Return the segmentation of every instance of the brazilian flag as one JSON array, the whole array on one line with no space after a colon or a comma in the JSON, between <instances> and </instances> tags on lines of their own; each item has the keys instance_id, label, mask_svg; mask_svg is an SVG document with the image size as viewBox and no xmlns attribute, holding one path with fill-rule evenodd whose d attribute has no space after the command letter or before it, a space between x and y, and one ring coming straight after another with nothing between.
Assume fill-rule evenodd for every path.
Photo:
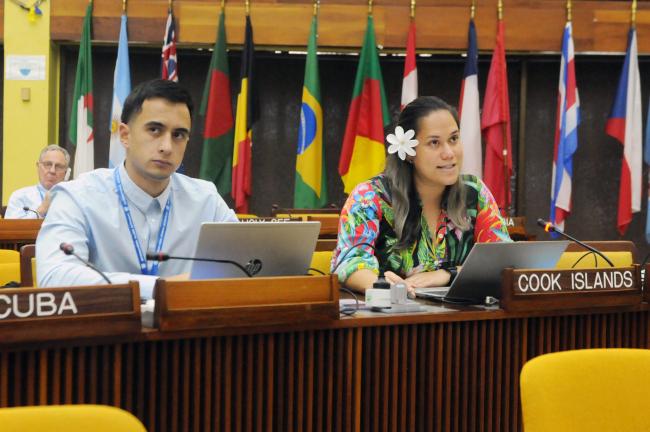
<instances>
[{"instance_id":1,"label":"brazilian flag","mask_svg":"<svg viewBox=\"0 0 650 432\"><path fill-rule=\"evenodd\" d=\"M323 142L323 130L322 109L320 99L320 87L317 57L317 15L314 15L311 26L305 72L303 90L297 153L294 198L294 208L316 208L323 207L327 202L327 189Z\"/></svg>"}]
</instances>

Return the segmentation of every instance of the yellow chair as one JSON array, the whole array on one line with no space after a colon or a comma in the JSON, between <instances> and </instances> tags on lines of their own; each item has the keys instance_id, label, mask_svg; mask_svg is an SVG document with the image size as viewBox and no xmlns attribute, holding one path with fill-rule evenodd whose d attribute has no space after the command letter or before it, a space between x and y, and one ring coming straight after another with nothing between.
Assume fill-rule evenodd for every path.
<instances>
[{"instance_id":1,"label":"yellow chair","mask_svg":"<svg viewBox=\"0 0 650 432\"><path fill-rule=\"evenodd\" d=\"M635 262L636 248L633 242L625 240L616 240L614 241L591 241L586 243L600 251L611 260L616 267L630 266ZM576 264L574 268L578 269L601 268L609 267L609 265L601 256L585 256L588 251L581 246L574 243L570 243L566 250L560 258L556 266L559 269L570 269Z\"/></svg>"},{"instance_id":2,"label":"yellow chair","mask_svg":"<svg viewBox=\"0 0 650 432\"><path fill-rule=\"evenodd\" d=\"M589 251L584 252L564 252L561 256L556 265L556 268L561 269L568 269L572 268L581 269L606 268L610 267L608 263L601 257L596 255L582 257ZM627 251L622 251L618 252L604 252L604 255L611 260L615 267L622 267L631 266L633 263L632 253Z\"/></svg>"},{"instance_id":3,"label":"yellow chair","mask_svg":"<svg viewBox=\"0 0 650 432\"><path fill-rule=\"evenodd\" d=\"M315 251L312 257L312 262L311 260L310 268L314 269L321 272L325 274L330 274L330 265L333 253L333 251Z\"/></svg>"},{"instance_id":4,"label":"yellow chair","mask_svg":"<svg viewBox=\"0 0 650 432\"><path fill-rule=\"evenodd\" d=\"M552 431L556 432L569 431L573 432L592 431L650 431L650 416L647 411L650 404L650 350L634 349L587 349L548 354L537 357L526 363L521 372L520 383L524 431L529 432Z\"/></svg>"},{"instance_id":5,"label":"yellow chair","mask_svg":"<svg viewBox=\"0 0 650 432\"><path fill-rule=\"evenodd\" d=\"M5 249L0 249L0 286L4 285L11 281L18 282L20 281L20 255L18 251Z\"/></svg>"},{"instance_id":6,"label":"yellow chair","mask_svg":"<svg viewBox=\"0 0 650 432\"><path fill-rule=\"evenodd\" d=\"M4 432L100 432L146 432L145 428L139 420L130 413L116 407L97 405L62 405L58 406L32 406L0 409L0 429Z\"/></svg>"}]
</instances>

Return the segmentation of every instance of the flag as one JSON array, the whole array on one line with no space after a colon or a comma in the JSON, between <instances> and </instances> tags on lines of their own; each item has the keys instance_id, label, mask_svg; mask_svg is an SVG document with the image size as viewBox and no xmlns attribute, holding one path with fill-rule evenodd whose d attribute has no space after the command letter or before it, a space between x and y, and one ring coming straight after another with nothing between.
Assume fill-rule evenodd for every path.
<instances>
[{"instance_id":1,"label":"flag","mask_svg":"<svg viewBox=\"0 0 650 432\"><path fill-rule=\"evenodd\" d=\"M94 169L94 143L93 120L93 97L91 40L93 3L89 2L84 19L77 65L69 130L69 139L76 148L74 164L74 178L78 178L80 174Z\"/></svg>"},{"instance_id":2,"label":"flag","mask_svg":"<svg viewBox=\"0 0 650 432\"><path fill-rule=\"evenodd\" d=\"M294 208L316 208L323 207L327 201L327 191L326 172L323 143L323 124L322 107L320 101L320 86L317 53L317 16L313 16L312 20L311 29L309 37L303 89L297 152L294 197Z\"/></svg>"},{"instance_id":3,"label":"flag","mask_svg":"<svg viewBox=\"0 0 650 432\"><path fill-rule=\"evenodd\" d=\"M168 15L166 23L165 34L163 42L162 55L162 79L178 82L178 69L176 50L176 41L175 22L171 6L168 10Z\"/></svg>"},{"instance_id":4,"label":"flag","mask_svg":"<svg viewBox=\"0 0 650 432\"><path fill-rule=\"evenodd\" d=\"M121 24L119 38L117 59L114 71L113 97L111 118L109 156L109 167L116 167L121 163L125 156L125 150L120 140L118 129L121 119L121 115L124 102L131 90L130 69L128 47L127 22L127 17L124 12L121 17Z\"/></svg>"},{"instance_id":5,"label":"flag","mask_svg":"<svg viewBox=\"0 0 650 432\"><path fill-rule=\"evenodd\" d=\"M384 169L385 161L384 128L390 121L390 115L388 109L375 41L374 25L372 16L368 16L367 30L359 61L344 137L338 169L343 181L345 193L349 193L357 184L378 174Z\"/></svg>"},{"instance_id":6,"label":"flag","mask_svg":"<svg viewBox=\"0 0 650 432\"><path fill-rule=\"evenodd\" d=\"M476 31L475 27L474 20L470 18L468 34L468 45L467 56L461 88L461 93L459 105L460 129L460 136L464 154L464 160L460 171L465 174L471 174L481 178L482 176L482 157L480 112L478 82L478 52Z\"/></svg>"},{"instance_id":7,"label":"flag","mask_svg":"<svg viewBox=\"0 0 650 432\"><path fill-rule=\"evenodd\" d=\"M619 82L616 96L612 110L606 124L606 133L615 138L624 146L619 194L617 225L620 234L624 235L631 220L633 213L640 211L641 203L642 159L642 126L641 89L638 62L636 30L633 26L629 31L627 51Z\"/></svg>"},{"instance_id":8,"label":"flag","mask_svg":"<svg viewBox=\"0 0 650 432\"><path fill-rule=\"evenodd\" d=\"M401 100L401 109L413 100L417 98L418 94L418 87L417 70L415 50L416 44L416 29L415 22L412 18L409 28L407 39L406 54L404 66Z\"/></svg>"},{"instance_id":9,"label":"flag","mask_svg":"<svg viewBox=\"0 0 650 432\"><path fill-rule=\"evenodd\" d=\"M230 194L232 185L232 157L234 134L234 123L231 103L229 70L225 24L225 12L221 12L217 36L203 93L200 114L204 117L203 140L203 149L199 177L206 180L214 182L219 192L223 195Z\"/></svg>"},{"instance_id":10,"label":"flag","mask_svg":"<svg viewBox=\"0 0 650 432\"><path fill-rule=\"evenodd\" d=\"M648 110L649 109L646 122L646 135L644 156L644 160L647 165L650 165L650 101ZM650 244L650 173L649 171L648 188L648 202L646 228L646 242Z\"/></svg>"},{"instance_id":11,"label":"flag","mask_svg":"<svg viewBox=\"0 0 650 432\"><path fill-rule=\"evenodd\" d=\"M575 74L574 47L571 22L567 22L565 28L563 36L558 92L558 103L557 107L552 176L550 222L559 227L563 230L566 217L570 214L571 208L572 180L573 176L572 161L578 145L577 128L580 122L580 109L578 92Z\"/></svg>"},{"instance_id":12,"label":"flag","mask_svg":"<svg viewBox=\"0 0 650 432\"><path fill-rule=\"evenodd\" d=\"M499 206L503 209L511 200L510 188L505 186L512 174L511 136L510 125L510 115L504 37L505 30L503 20L498 20L496 41L488 76L481 121L481 128L486 144L486 152L484 168L484 181L492 193ZM507 179L504 179L504 170L507 166ZM504 159L504 142L506 146L506 154Z\"/></svg>"},{"instance_id":13,"label":"flag","mask_svg":"<svg viewBox=\"0 0 650 432\"><path fill-rule=\"evenodd\" d=\"M245 39L242 55L240 77L240 89L237 99L233 156L232 195L235 202L235 208L238 213L248 213L248 199L251 194L252 171L251 173L252 163L251 157L252 149L252 127L257 117L257 108L255 103L253 69L254 57L253 31L250 16L246 16Z\"/></svg>"}]
</instances>

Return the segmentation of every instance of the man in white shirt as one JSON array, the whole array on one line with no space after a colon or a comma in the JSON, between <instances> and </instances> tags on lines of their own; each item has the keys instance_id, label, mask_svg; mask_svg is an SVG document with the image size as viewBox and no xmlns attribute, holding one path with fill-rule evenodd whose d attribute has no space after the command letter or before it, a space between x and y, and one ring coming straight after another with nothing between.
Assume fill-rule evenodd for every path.
<instances>
[{"instance_id":1,"label":"man in white shirt","mask_svg":"<svg viewBox=\"0 0 650 432\"><path fill-rule=\"evenodd\" d=\"M176 83L164 80L154 80L139 84L125 100L119 130L120 138L126 150L125 162L114 169L98 169L83 175L79 179L61 184L55 188L56 194L36 241L37 273L40 287L101 284L105 282L101 276L83 264L75 257L65 255L60 249L60 243L68 243L80 257L89 261L105 273L113 283L124 283L130 280L140 280L142 298L150 297L157 276L171 276L189 272L191 261L169 261L158 264L146 260L146 252L165 252L180 256L191 256L198 240L199 229L202 222L237 221L235 214L224 202L213 183L188 177L175 172L182 160L190 136L192 105L190 94Z\"/></svg>"},{"instance_id":2,"label":"man in white shirt","mask_svg":"<svg viewBox=\"0 0 650 432\"><path fill-rule=\"evenodd\" d=\"M55 185L63 181L68 176L70 157L66 149L54 144L50 144L41 151L38 162L36 163L39 182L37 185L25 187L15 191L9 198L8 205L4 217L6 219L32 219L43 218L48 211L51 199L50 189Z\"/></svg>"}]
</instances>

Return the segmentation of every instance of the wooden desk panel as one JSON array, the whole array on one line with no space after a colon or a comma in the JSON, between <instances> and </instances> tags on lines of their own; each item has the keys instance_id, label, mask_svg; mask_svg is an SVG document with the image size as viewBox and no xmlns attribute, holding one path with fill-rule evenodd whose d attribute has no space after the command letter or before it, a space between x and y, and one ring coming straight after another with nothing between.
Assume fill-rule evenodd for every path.
<instances>
[{"instance_id":1,"label":"wooden desk panel","mask_svg":"<svg viewBox=\"0 0 650 432\"><path fill-rule=\"evenodd\" d=\"M99 403L119 406L136 414L150 431L263 430L296 431L424 430L497 431L521 430L518 382L520 368L528 359L546 352L580 348L615 347L649 348L647 306L632 309L553 314L509 314L502 311L455 312L395 317L352 318L315 328L298 323L292 328L270 328L228 333L221 331L192 331L167 334L149 330L126 340L65 342L46 346L0 347L0 406L54 403Z\"/></svg>"}]
</instances>

